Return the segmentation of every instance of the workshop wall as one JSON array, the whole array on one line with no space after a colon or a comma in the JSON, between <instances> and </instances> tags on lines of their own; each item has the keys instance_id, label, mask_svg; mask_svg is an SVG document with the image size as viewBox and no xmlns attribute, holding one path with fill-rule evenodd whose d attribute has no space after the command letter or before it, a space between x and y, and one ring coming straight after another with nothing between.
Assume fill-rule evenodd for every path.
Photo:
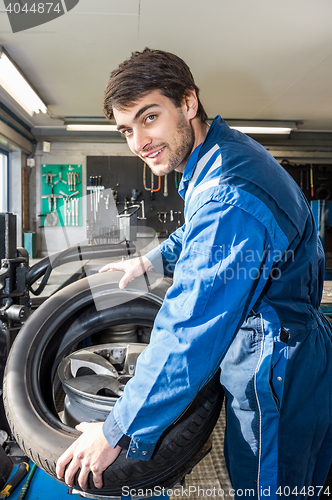
<instances>
[{"instance_id":1,"label":"workshop wall","mask_svg":"<svg viewBox=\"0 0 332 500\"><path fill-rule=\"evenodd\" d=\"M50 153L43 152L43 142L38 142L35 154L36 166L32 167L29 175L30 197L29 207L30 217L30 231L36 233L36 244L38 258L78 244L108 242L112 243L119 239L119 221L115 215L133 205L139 205L137 212L130 220L135 222L142 234L151 228L162 236L167 236L183 223L183 201L177 192L177 186L181 178L180 174L169 174L165 187L165 179L161 179L159 190L151 194L151 173L149 168L146 169L145 183L143 179L143 162L132 154L125 143L93 143L57 142L51 143ZM60 220L55 222L51 216L48 221L53 226L45 223L45 215L53 210L54 206L49 211L49 198L41 198L52 193L59 194L60 190L69 195L69 186L62 182L57 183L54 187L47 185L47 173L59 173L62 166L61 180L67 181L68 166L73 166L81 171L79 182L76 186L82 194L82 201L79 206L79 225L65 224L63 200L59 198L57 202L57 213ZM100 185L98 201L98 224L92 207L91 185L95 182ZM154 189L158 190L158 177L154 176ZM105 233L116 238L101 238ZM59 175L53 178L54 182L59 181Z\"/></svg>"}]
</instances>

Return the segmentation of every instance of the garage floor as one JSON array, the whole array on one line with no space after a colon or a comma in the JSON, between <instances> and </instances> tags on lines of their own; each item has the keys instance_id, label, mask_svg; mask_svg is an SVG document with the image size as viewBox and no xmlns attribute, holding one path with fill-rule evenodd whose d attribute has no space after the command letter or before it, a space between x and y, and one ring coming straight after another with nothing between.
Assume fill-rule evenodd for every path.
<instances>
[{"instance_id":1,"label":"garage floor","mask_svg":"<svg viewBox=\"0 0 332 500\"><path fill-rule=\"evenodd\" d=\"M170 494L170 500L174 500L184 498L190 498L190 500L195 500L210 497L213 499L221 499L224 497L230 497L229 492L232 487L227 472L223 454L223 449L225 422L225 414L223 409L212 434L212 449L210 453L194 467L191 473L186 476L185 485L183 490L174 488L173 495ZM226 494L222 495L222 490Z\"/></svg>"},{"instance_id":2,"label":"garage floor","mask_svg":"<svg viewBox=\"0 0 332 500\"><path fill-rule=\"evenodd\" d=\"M325 303L332 304L332 280L330 281L325 281L324 284L322 300L322 303L325 304Z\"/></svg>"}]
</instances>

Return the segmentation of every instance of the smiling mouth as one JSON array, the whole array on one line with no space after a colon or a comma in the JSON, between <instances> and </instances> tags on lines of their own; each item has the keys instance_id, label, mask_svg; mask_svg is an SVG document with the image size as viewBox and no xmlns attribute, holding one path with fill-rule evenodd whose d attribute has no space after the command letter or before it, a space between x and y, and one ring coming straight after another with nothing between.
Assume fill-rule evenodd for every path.
<instances>
[{"instance_id":1,"label":"smiling mouth","mask_svg":"<svg viewBox=\"0 0 332 500\"><path fill-rule=\"evenodd\" d=\"M165 148L164 146L162 149L161 147L161 149L150 154L145 156L145 158L148 158L153 159L157 157Z\"/></svg>"}]
</instances>

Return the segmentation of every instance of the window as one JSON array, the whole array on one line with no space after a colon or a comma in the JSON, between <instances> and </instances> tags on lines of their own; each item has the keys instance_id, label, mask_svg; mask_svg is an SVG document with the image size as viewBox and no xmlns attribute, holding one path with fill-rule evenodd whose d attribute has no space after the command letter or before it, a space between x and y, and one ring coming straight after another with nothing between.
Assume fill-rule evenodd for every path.
<instances>
[{"instance_id":1,"label":"window","mask_svg":"<svg viewBox=\"0 0 332 500\"><path fill-rule=\"evenodd\" d=\"M8 154L4 151L0 150L0 212L8 212L9 208L8 183Z\"/></svg>"}]
</instances>

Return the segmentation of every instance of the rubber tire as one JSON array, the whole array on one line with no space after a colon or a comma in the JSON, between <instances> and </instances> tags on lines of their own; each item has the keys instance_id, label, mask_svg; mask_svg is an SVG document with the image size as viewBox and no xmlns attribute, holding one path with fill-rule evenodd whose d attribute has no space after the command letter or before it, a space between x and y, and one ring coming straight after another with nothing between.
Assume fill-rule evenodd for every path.
<instances>
[{"instance_id":1,"label":"rubber tire","mask_svg":"<svg viewBox=\"0 0 332 500\"><path fill-rule=\"evenodd\" d=\"M6 415L13 434L22 450L40 467L55 479L56 461L79 435L77 431L63 424L57 416L52 395L52 382L58 362L82 339L110 325L136 322L151 327L171 281L164 280L150 292L143 296L135 289L120 291L117 283L110 283L107 275L115 273L104 273L88 279L83 279L66 287L48 299L35 311L22 328L11 349L6 366L4 384L4 399ZM213 378L198 394L182 415L162 434L151 460L145 461L126 458L126 451L122 451L116 461L104 471L103 478L104 484L102 489L96 489L90 479L88 493L101 496L121 496L123 486L144 489L158 487L168 488L176 484L192 466L193 459L206 442L217 420L222 406L223 393L217 373ZM93 302L96 297L110 307L97 311ZM119 296L132 299L119 305ZM80 489L76 480L75 489Z\"/></svg>"}]
</instances>

